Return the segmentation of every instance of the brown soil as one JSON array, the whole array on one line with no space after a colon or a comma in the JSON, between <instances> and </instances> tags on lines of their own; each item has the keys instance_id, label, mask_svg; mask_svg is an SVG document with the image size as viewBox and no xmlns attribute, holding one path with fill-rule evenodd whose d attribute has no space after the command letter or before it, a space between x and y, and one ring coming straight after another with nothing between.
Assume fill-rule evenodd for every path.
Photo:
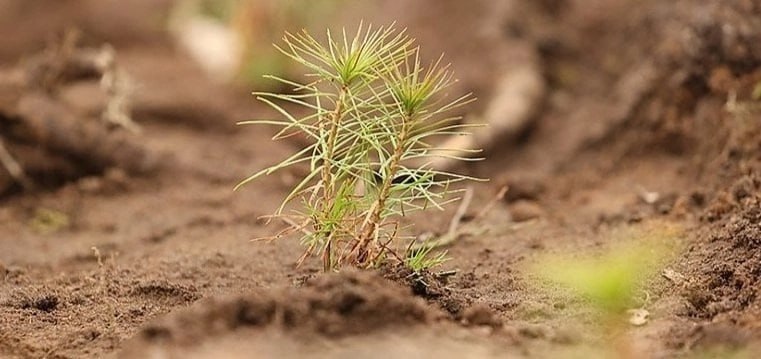
<instances>
[{"instance_id":1,"label":"brown soil","mask_svg":"<svg viewBox=\"0 0 761 359\"><path fill-rule=\"evenodd\" d=\"M265 224L259 217L271 213L295 178L294 172L268 177L236 193L230 190L241 178L291 152L296 144L270 142L267 129L233 126L234 122L264 113L243 89L212 82L165 37L160 25L169 1L135 1L129 8L101 0L47 1L14 0L0 3L0 32L10 35L0 38L0 66L13 67L42 50L53 35L74 24L83 30L85 46L115 45L119 62L138 84L133 117L143 128L139 146L161 160L154 172L139 174L116 167L81 171L32 191L15 190L0 199L0 358L150 357L436 357L545 357L606 344L586 304L556 288L540 289L527 265L544 254L597 251L617 242L638 240L665 227L680 227L679 254L666 266L670 274L651 283L645 305L652 317L647 325L630 329L634 348L645 357L684 356L720 347L752 350L761 346L761 134L761 113L751 96L761 77L761 3L754 0L699 1L563 0L520 2L502 8L491 1L433 1L438 5L405 7L398 1L383 2L383 17L407 21L424 46L447 51L464 77L462 87L472 89L486 102L494 69L472 53L482 51L489 62L538 61L550 89L528 132L490 151L488 160L462 169L493 180L476 186L473 208L480 209L506 184L511 188L505 199L482 220L480 234L460 237L450 248L445 270L458 270L455 276L424 275L419 278L392 268L375 273L320 274L315 263L293 266L302 251L295 239L253 244L247 240L278 232L280 223ZM415 231L443 233L453 210L420 219ZM497 31L486 31L470 44L467 40L481 18L494 22ZM640 197L643 190L659 193L651 204ZM511 58L511 43L520 52Z\"/></svg>"}]
</instances>

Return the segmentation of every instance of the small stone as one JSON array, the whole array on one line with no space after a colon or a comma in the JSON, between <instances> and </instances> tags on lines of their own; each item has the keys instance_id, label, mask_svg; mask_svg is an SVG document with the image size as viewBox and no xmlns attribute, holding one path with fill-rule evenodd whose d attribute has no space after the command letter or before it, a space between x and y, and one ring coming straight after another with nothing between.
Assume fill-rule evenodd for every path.
<instances>
[{"instance_id":1,"label":"small stone","mask_svg":"<svg viewBox=\"0 0 761 359\"><path fill-rule=\"evenodd\" d=\"M542 209L536 202L524 200L520 200L512 204L509 208L511 216L513 221L518 222L523 222L542 217L544 213Z\"/></svg>"},{"instance_id":2,"label":"small stone","mask_svg":"<svg viewBox=\"0 0 761 359\"><path fill-rule=\"evenodd\" d=\"M638 194L641 200L647 204L655 204L660 198L660 193L656 192L645 191L644 190Z\"/></svg>"},{"instance_id":3,"label":"small stone","mask_svg":"<svg viewBox=\"0 0 761 359\"><path fill-rule=\"evenodd\" d=\"M644 309L631 309L626 311L629 316L629 323L634 326L641 326L645 325L648 321L650 313Z\"/></svg>"}]
</instances>

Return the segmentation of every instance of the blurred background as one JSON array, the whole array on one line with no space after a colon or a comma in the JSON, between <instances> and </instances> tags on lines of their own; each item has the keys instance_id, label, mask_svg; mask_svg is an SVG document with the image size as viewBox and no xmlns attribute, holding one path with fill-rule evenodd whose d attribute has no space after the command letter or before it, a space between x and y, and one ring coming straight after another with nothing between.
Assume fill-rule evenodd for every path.
<instances>
[{"instance_id":1,"label":"blurred background","mask_svg":"<svg viewBox=\"0 0 761 359\"><path fill-rule=\"evenodd\" d=\"M280 41L284 31L298 31L304 28L321 36L328 27L335 31L345 27L353 29L362 21L380 26L396 22L400 28L408 28L430 57L445 53L462 73L482 72L495 64L489 55L496 48L500 48L505 24L512 1L473 1L466 4L455 1L432 2L428 1L373 0L363 1L331 0L310 1L286 0L133 0L127 2L112 0L68 0L64 1L24 0L4 0L0 6L0 28L11 35L3 38L0 60L6 63L17 61L20 55L34 53L68 29L77 29L83 33L86 42L93 44L108 42L119 48L167 46L183 51L193 57L215 80L255 84L264 73L288 73L289 65L275 51L272 44ZM471 64L465 65L463 59L478 59L480 71L469 70Z\"/></svg>"},{"instance_id":2,"label":"blurred background","mask_svg":"<svg viewBox=\"0 0 761 359\"><path fill-rule=\"evenodd\" d=\"M313 1L281 0L85 0L48 1L38 0L4 0L0 5L0 32L13 35L0 38L0 61L6 94L45 92L46 104L72 109L70 125L76 130L81 124L75 117L101 118L107 125L92 138L110 136L107 142L120 143L112 137L123 137L139 160L118 158L113 148L77 147L67 133L52 141L29 135L28 130L42 114L21 113L22 123L0 129L5 135L6 166L18 173L1 176L0 192L9 192L39 181L47 188L87 174L101 173L107 168L116 167L135 172L147 172L155 161L150 150L144 151L140 138L121 135L119 129L139 133L140 123L170 119L197 124L226 127L244 119L262 115L245 98L251 91L281 90L274 81L262 79L262 74L296 77L301 70L274 48L285 32L308 31L323 40L327 29L353 31L362 23L383 26L394 24L416 38L427 60L434 61L443 53L459 80L451 92L462 94L470 92L481 100L459 111L469 122L493 123L492 129L478 133L474 139L451 139L448 148L492 147L496 133L512 136L525 130L544 95L545 81L540 67L536 42L527 37L531 28L541 24L542 18L561 10L564 1L550 1L529 5L511 1L421 1L383 0L363 1L329 0ZM25 102L7 95L5 113L12 114ZM537 14L537 25L522 24L523 10ZM91 153L103 153L98 160L89 159ZM60 133L49 127L42 132Z\"/></svg>"},{"instance_id":3,"label":"blurred background","mask_svg":"<svg viewBox=\"0 0 761 359\"><path fill-rule=\"evenodd\" d=\"M0 8L0 48L0 59L6 94L46 92L46 101L74 110L72 116L100 117L108 126L96 137L113 133L114 128L137 132L140 124L170 121L197 126L231 128L235 122L263 114L248 95L254 90L273 90L274 82L262 78L263 73L292 77L300 71L274 48L286 31L308 30L321 39L327 30L355 29L361 21L379 26L395 23L417 39L425 57L432 60L443 54L459 80L452 93L473 93L479 100L460 111L465 121L489 125L468 138L447 138L446 148L486 148L488 161L467 170L502 178L509 167L530 177L546 175L583 147L606 138L629 123L636 132L622 147L623 152L655 147L674 154L688 151L710 126L695 126L694 106L707 96L745 101L761 96L753 72L759 61L759 19L749 15L760 11L757 1L737 0L703 6L693 0L682 0L667 4L652 0L544 0L540 1L374 0L358 1L336 0L305 1L293 0L2 0ZM150 149L138 161L119 159L111 149L75 148L66 137L40 147L41 136L29 136L31 121L20 129L0 128L8 153L27 168L27 177L54 185L115 166L131 172L147 171L153 161ZM0 176L0 193L27 181L18 174ZM89 62L93 74L88 85L70 66ZM6 95L7 113L16 112L17 97ZM127 138L128 148L141 153L140 138ZM102 158L92 161L86 154L102 152ZM36 118L41 114L15 115L22 118ZM18 168L8 159L5 167ZM507 156L518 149L521 156Z\"/></svg>"}]
</instances>

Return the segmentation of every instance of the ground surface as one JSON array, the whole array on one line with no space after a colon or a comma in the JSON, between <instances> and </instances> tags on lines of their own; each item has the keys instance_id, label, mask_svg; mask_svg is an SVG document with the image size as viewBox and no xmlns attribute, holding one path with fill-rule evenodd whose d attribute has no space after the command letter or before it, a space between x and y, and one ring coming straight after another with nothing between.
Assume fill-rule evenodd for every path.
<instances>
[{"instance_id":1,"label":"ground surface","mask_svg":"<svg viewBox=\"0 0 761 359\"><path fill-rule=\"evenodd\" d=\"M459 270L440 295L417 296L407 287L372 273L319 274L314 263L293 267L302 249L292 240L253 244L247 240L277 232L279 224L265 225L258 217L271 213L293 180L288 174L266 178L234 194L231 189L243 177L293 150L294 143L270 143L268 130L236 127L232 124L262 112L243 89L213 83L164 36L155 14L163 2L137 1L127 10L108 1L67 1L54 12L40 1L14 1L0 7L26 7L27 17L12 20L0 14L0 31L28 37L3 37L0 58L6 66L41 48L50 31L77 23L90 43L111 42L117 46L119 61L140 85L135 118L144 128L141 140L151 152L163 155L157 172L137 177L114 170L28 193L14 192L0 198L0 357L20 358L141 357L251 357L301 357L306 353L323 357L519 357L604 347L606 336L595 330L584 304L558 291L538 289L525 265L543 254L597 251L616 242L636 241L662 228L680 228L674 241L682 249L665 267L674 275L653 281L645 306L652 315L648 325L630 329L635 349L649 357L672 357L709 350L718 345L734 350L761 345L761 261L761 113L752 108L751 93L761 78L761 4L753 0L733 0L707 6L698 1L564 1L514 6L512 14L496 20L509 42L538 53L538 60L550 89L529 131L491 150L488 161L463 169L493 181L475 186L474 208L481 208L506 184L511 187L506 199L490 212L478 235L462 237L449 248L452 259L444 267ZM453 60L477 75L466 74L466 86L487 88L478 57L454 53ZM443 17L406 15L405 20L440 33L451 29ZM444 232L452 212L436 213L415 230ZM48 226L50 213L63 214L69 224ZM745 110L725 106L733 93ZM642 191L659 193L653 204L643 200ZM118 25L127 13L130 26ZM490 7L487 1L471 8Z\"/></svg>"}]
</instances>

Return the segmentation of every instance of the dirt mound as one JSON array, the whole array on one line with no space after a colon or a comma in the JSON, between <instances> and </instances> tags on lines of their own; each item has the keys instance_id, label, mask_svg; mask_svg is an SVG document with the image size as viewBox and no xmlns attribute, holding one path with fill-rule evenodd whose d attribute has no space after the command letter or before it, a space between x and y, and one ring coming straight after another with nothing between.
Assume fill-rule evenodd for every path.
<instances>
[{"instance_id":1,"label":"dirt mound","mask_svg":"<svg viewBox=\"0 0 761 359\"><path fill-rule=\"evenodd\" d=\"M473 306L473 299L466 296L459 292L452 289L451 276L458 276L457 272L448 272L434 273L427 270L415 272L402 265L387 265L379 270L384 277L409 288L413 294L424 299L448 313L451 319L461 321L466 324L487 325L498 327L502 324L495 316L494 312L487 308L478 308L478 305Z\"/></svg>"},{"instance_id":2,"label":"dirt mound","mask_svg":"<svg viewBox=\"0 0 761 359\"><path fill-rule=\"evenodd\" d=\"M753 338L761 338L761 328L758 323L760 303L759 288L761 284L761 250L761 183L759 176L761 166L756 166L755 175L742 177L726 190L722 190L704 212L701 218L708 230L695 230L697 240L687 247L685 257L680 260L679 267L687 275L680 294L688 305L678 313L683 317L696 319L697 325L690 329L682 327L671 332L674 347L685 350L720 347L743 348L754 343Z\"/></svg>"},{"instance_id":3,"label":"dirt mound","mask_svg":"<svg viewBox=\"0 0 761 359\"><path fill-rule=\"evenodd\" d=\"M712 319L720 316L719 320L741 321L745 310L759 303L759 285L761 281L761 250L761 179L757 177L743 177L735 187L734 193L721 197L723 201L729 198L731 209L724 215L725 219L717 221L712 231L689 250L695 254L693 258L696 262L695 281L688 289L686 295L691 307L689 314L696 317ZM709 219L716 214L709 214Z\"/></svg>"},{"instance_id":4,"label":"dirt mound","mask_svg":"<svg viewBox=\"0 0 761 359\"><path fill-rule=\"evenodd\" d=\"M253 294L226 299L214 299L202 302L190 309L177 313L144 328L136 339L126 347L125 357L140 357L148 348L158 346L172 350L200 344L209 340L216 340L238 330L275 328L288 332L293 331L307 336L311 333L336 337L366 333L397 326L409 326L428 323L438 315L425 305L424 301L413 296L410 290L371 273L346 271L340 274L320 276L306 281L303 287L277 290L263 290Z\"/></svg>"}]
</instances>

